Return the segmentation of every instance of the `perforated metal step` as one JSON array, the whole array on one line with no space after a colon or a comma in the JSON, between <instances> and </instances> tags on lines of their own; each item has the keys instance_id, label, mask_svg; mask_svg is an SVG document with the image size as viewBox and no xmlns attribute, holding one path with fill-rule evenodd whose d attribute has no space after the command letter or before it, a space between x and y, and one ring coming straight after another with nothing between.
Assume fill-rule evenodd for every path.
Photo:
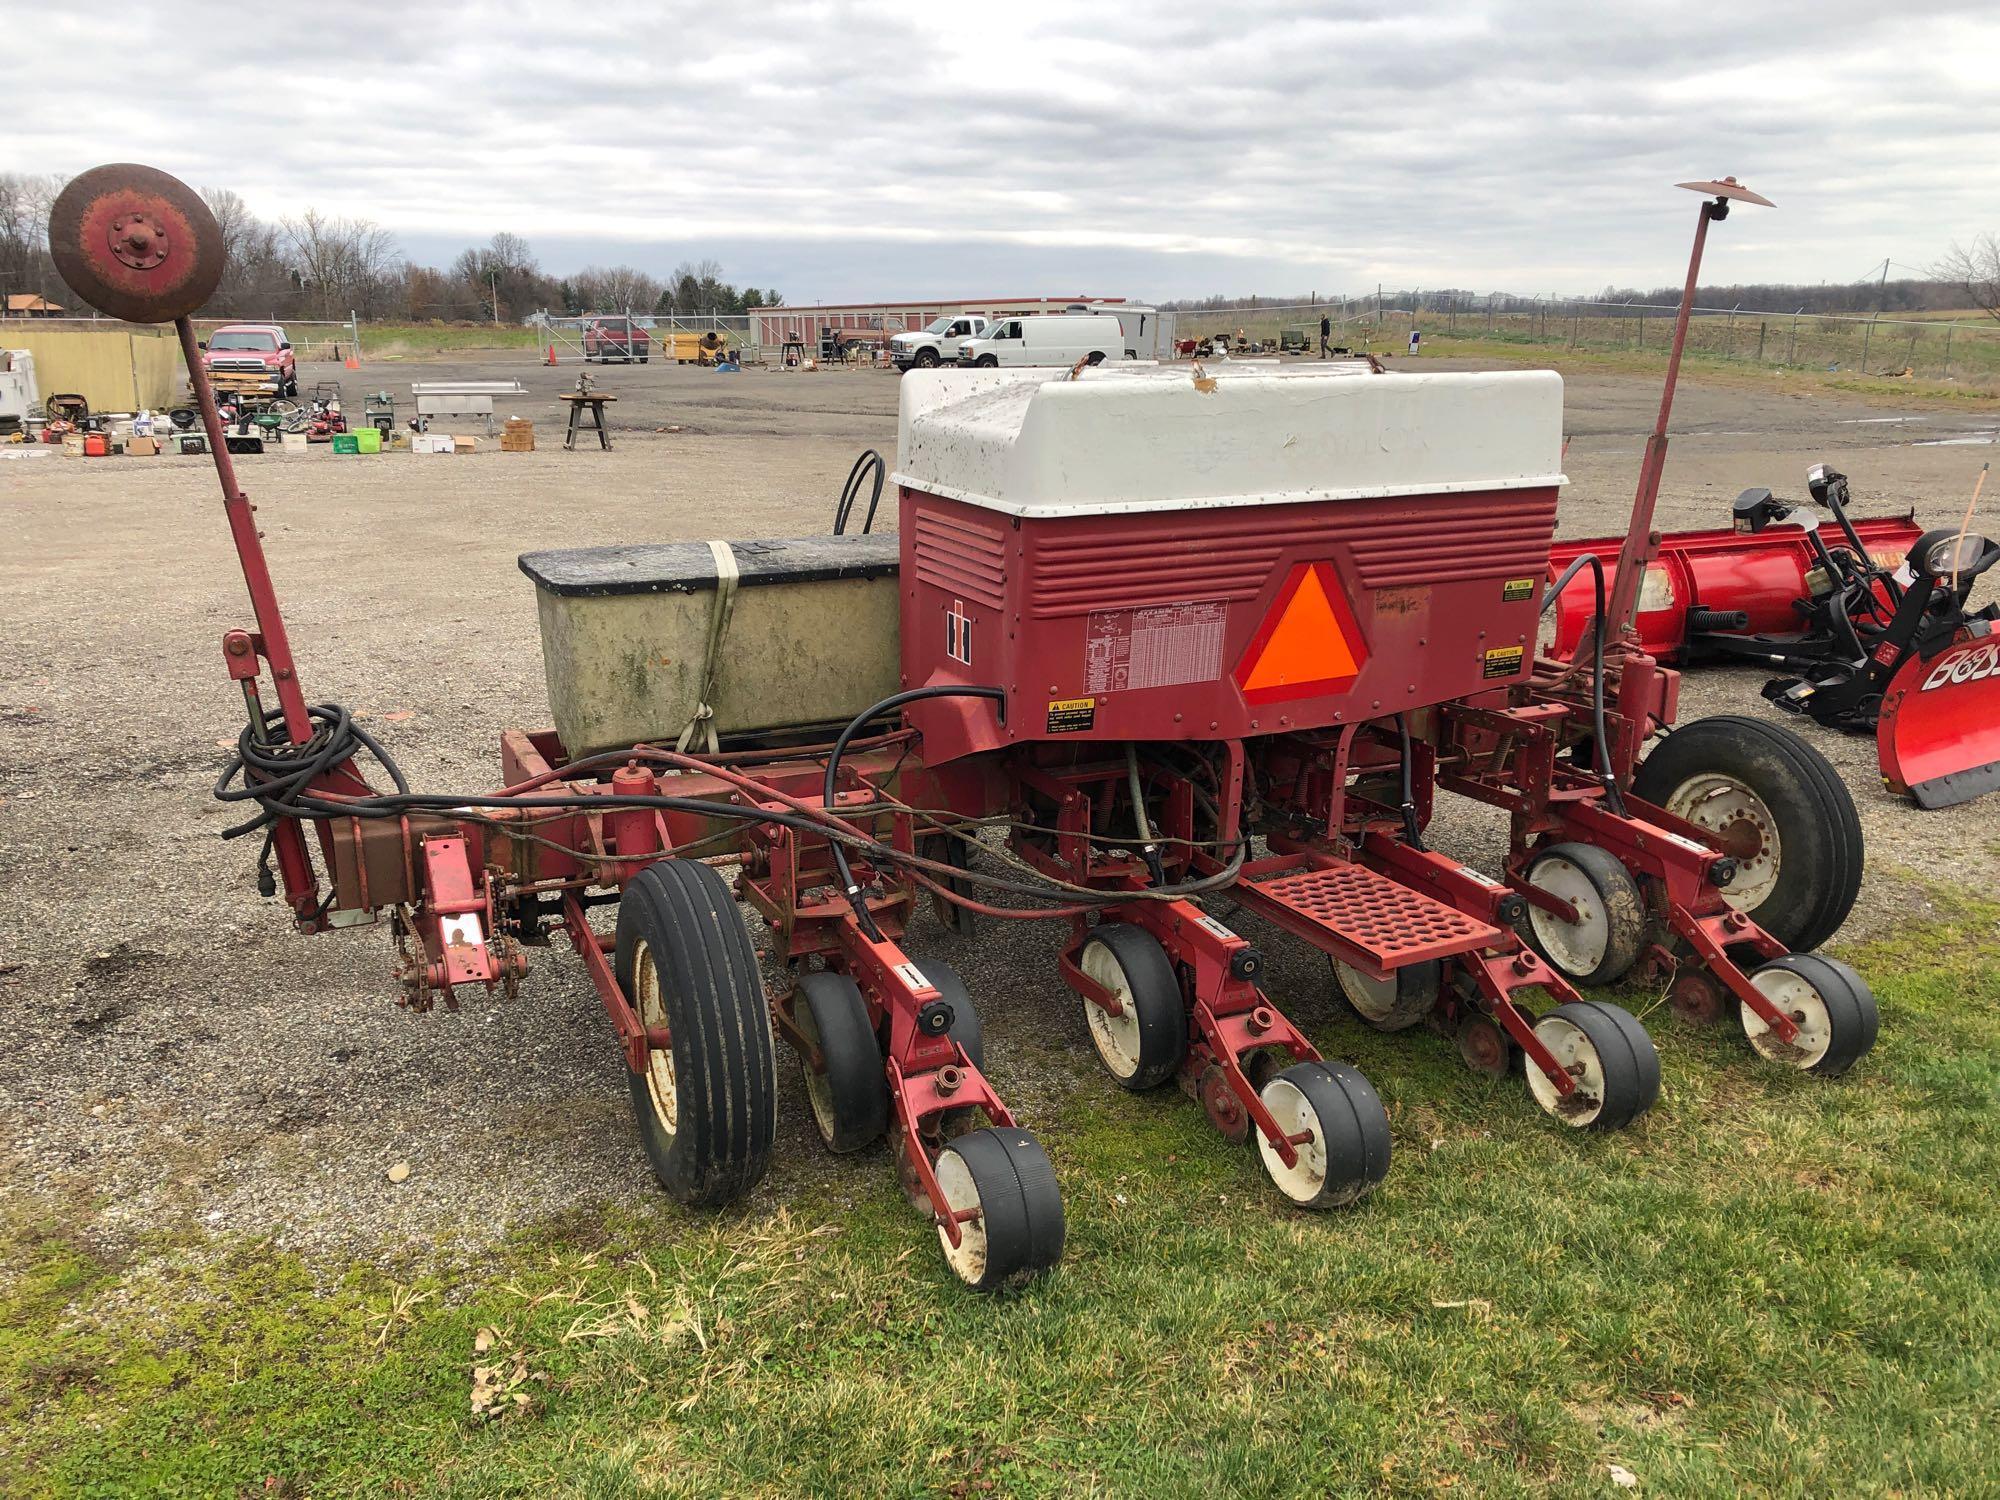
<instances>
[{"instance_id":1,"label":"perforated metal step","mask_svg":"<svg viewBox=\"0 0 2000 1500\"><path fill-rule=\"evenodd\" d=\"M1500 930L1363 866L1350 864L1285 872L1239 883L1234 894L1309 942L1321 931L1358 952L1382 971L1485 947L1500 940Z\"/></svg>"}]
</instances>

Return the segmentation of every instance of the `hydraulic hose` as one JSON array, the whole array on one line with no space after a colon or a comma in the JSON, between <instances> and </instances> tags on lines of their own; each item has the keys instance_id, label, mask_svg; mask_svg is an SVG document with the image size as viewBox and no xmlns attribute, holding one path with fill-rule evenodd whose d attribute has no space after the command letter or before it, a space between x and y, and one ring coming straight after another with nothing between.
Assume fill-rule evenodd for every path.
<instances>
[{"instance_id":1,"label":"hydraulic hose","mask_svg":"<svg viewBox=\"0 0 2000 1500\"><path fill-rule=\"evenodd\" d=\"M1146 809L1144 793L1135 742L1126 742L1125 751L1129 790L1133 806L1135 825L1141 847L1141 855L1148 868L1151 883L1156 886L1165 884L1165 872Z\"/></svg>"},{"instance_id":2,"label":"hydraulic hose","mask_svg":"<svg viewBox=\"0 0 2000 1500\"><path fill-rule=\"evenodd\" d=\"M823 803L829 813L836 810L837 778L841 757L849 741L866 725L883 714L913 702L946 697L974 697L1000 702L1004 716L1006 690L993 686L934 685L893 694L865 710L845 727L836 739L828 756L823 787ZM881 942L881 934L871 915L840 843L831 841L830 847L845 897L864 932L874 941Z\"/></svg>"},{"instance_id":3,"label":"hydraulic hose","mask_svg":"<svg viewBox=\"0 0 2000 1500\"><path fill-rule=\"evenodd\" d=\"M1594 609L1592 640L1592 697L1594 766L1609 805L1622 817L1626 812L1626 804L1611 769L1606 729L1604 669L1605 659L1606 588L1604 565L1595 553L1581 555L1568 566L1544 596L1541 611L1546 613L1577 573L1587 564L1592 570L1594 579Z\"/></svg>"},{"instance_id":4,"label":"hydraulic hose","mask_svg":"<svg viewBox=\"0 0 2000 1500\"><path fill-rule=\"evenodd\" d=\"M844 535L864 479L872 472L872 489L861 531L863 535L871 533L884 486L887 467L879 453L871 448L863 450L850 471L838 501L833 527L834 536Z\"/></svg>"},{"instance_id":5,"label":"hydraulic hose","mask_svg":"<svg viewBox=\"0 0 2000 1500\"><path fill-rule=\"evenodd\" d=\"M1400 808L1406 841L1417 850L1422 851L1426 848L1422 840L1413 793L1413 748L1405 714L1397 713L1396 720L1400 745L1400 781L1401 801Z\"/></svg>"}]
</instances>

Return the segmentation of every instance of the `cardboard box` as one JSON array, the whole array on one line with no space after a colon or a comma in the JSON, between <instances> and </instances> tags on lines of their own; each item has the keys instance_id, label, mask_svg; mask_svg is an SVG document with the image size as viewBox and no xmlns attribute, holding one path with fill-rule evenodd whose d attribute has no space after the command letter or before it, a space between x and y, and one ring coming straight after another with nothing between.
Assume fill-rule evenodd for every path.
<instances>
[{"instance_id":1,"label":"cardboard box","mask_svg":"<svg viewBox=\"0 0 2000 1500\"><path fill-rule=\"evenodd\" d=\"M535 450L533 422L529 419L511 418L504 423L500 446L502 452L531 452Z\"/></svg>"},{"instance_id":2,"label":"cardboard box","mask_svg":"<svg viewBox=\"0 0 2000 1500\"><path fill-rule=\"evenodd\" d=\"M448 454L453 452L455 446L453 436L446 434L421 433L415 436L412 446L415 452L421 454Z\"/></svg>"},{"instance_id":3,"label":"cardboard box","mask_svg":"<svg viewBox=\"0 0 2000 1500\"><path fill-rule=\"evenodd\" d=\"M159 439L149 435L135 435L126 440L126 453L136 456L154 456L160 452Z\"/></svg>"},{"instance_id":4,"label":"cardboard box","mask_svg":"<svg viewBox=\"0 0 2000 1500\"><path fill-rule=\"evenodd\" d=\"M476 452L478 441L477 437L467 436L457 436L453 440L455 452L462 453Z\"/></svg>"}]
</instances>

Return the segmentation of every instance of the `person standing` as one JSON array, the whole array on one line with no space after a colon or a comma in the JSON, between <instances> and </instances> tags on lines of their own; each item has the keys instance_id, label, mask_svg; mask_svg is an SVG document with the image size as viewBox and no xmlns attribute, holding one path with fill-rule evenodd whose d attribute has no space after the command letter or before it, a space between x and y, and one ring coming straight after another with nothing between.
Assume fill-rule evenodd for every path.
<instances>
[{"instance_id":1,"label":"person standing","mask_svg":"<svg viewBox=\"0 0 2000 1500\"><path fill-rule=\"evenodd\" d=\"M1319 326L1320 332L1320 358L1325 359L1330 356L1330 338L1332 326L1330 316L1323 313Z\"/></svg>"}]
</instances>

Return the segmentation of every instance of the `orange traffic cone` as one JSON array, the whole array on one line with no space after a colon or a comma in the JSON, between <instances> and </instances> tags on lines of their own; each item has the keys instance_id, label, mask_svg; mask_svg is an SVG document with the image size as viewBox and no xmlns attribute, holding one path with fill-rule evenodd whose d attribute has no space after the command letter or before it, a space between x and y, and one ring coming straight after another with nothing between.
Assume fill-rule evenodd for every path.
<instances>
[{"instance_id":1,"label":"orange traffic cone","mask_svg":"<svg viewBox=\"0 0 2000 1500\"><path fill-rule=\"evenodd\" d=\"M344 367L348 370L358 370L360 366L358 354L351 343L348 347L344 363Z\"/></svg>"},{"instance_id":2,"label":"orange traffic cone","mask_svg":"<svg viewBox=\"0 0 2000 1500\"><path fill-rule=\"evenodd\" d=\"M555 367L557 364L555 349L552 342L547 345L547 353L545 363L547 367Z\"/></svg>"}]
</instances>

